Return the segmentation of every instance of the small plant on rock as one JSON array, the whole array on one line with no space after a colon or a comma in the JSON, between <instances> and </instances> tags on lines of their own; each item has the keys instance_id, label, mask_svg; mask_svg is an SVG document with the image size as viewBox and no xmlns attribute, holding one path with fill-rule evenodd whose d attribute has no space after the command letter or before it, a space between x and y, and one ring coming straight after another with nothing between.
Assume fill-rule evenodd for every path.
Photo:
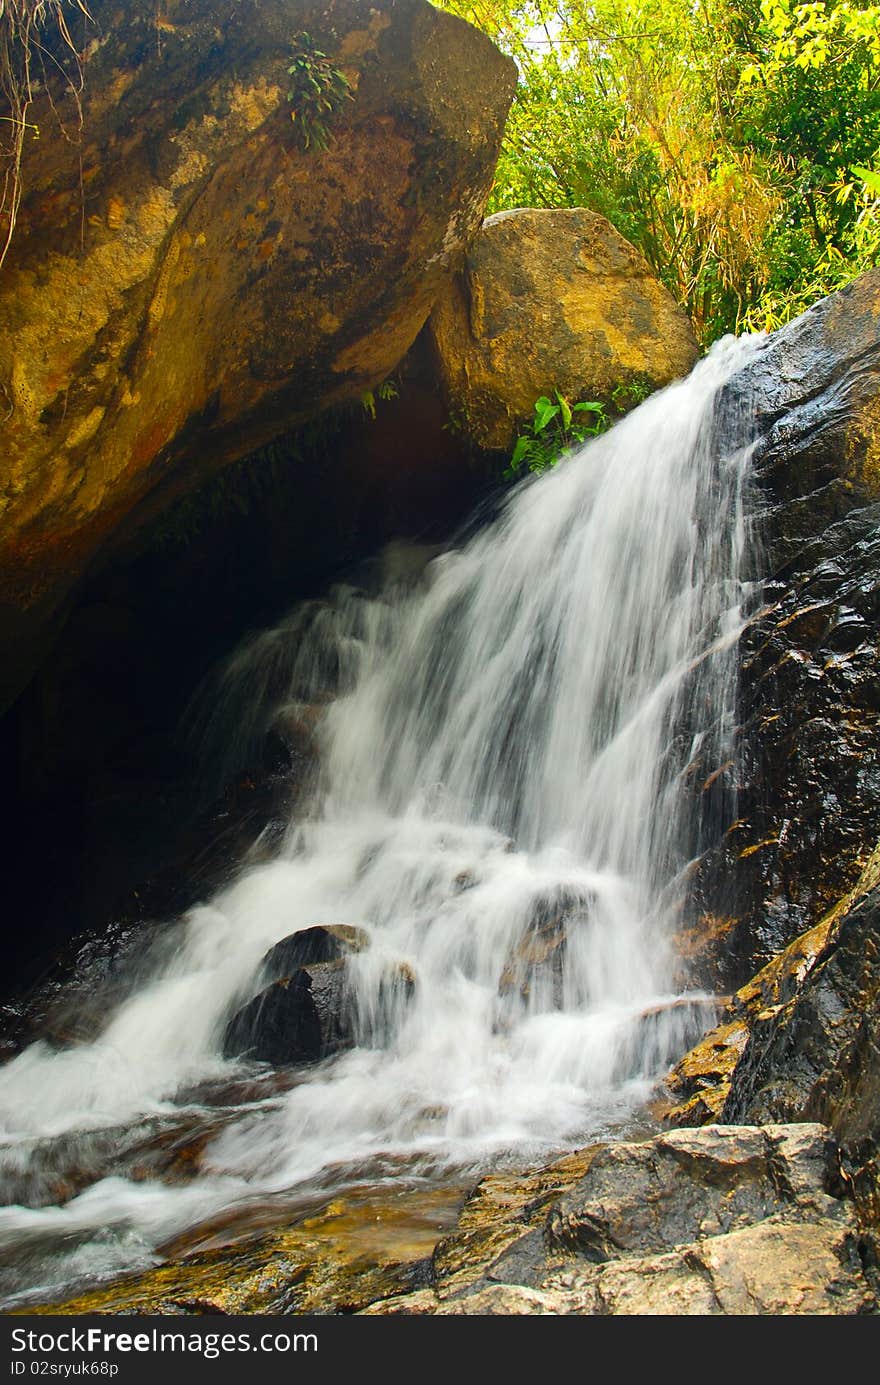
<instances>
[{"instance_id":1,"label":"small plant on rock","mask_svg":"<svg viewBox=\"0 0 880 1385\"><path fill-rule=\"evenodd\" d=\"M292 44L292 60L286 71L292 82L288 91L288 99L292 106L291 119L295 124L304 149L323 151L328 147L330 140L328 122L346 99L352 99L353 95L348 78L317 45L309 33L301 32L294 37Z\"/></svg>"},{"instance_id":2,"label":"small plant on rock","mask_svg":"<svg viewBox=\"0 0 880 1385\"><path fill-rule=\"evenodd\" d=\"M537 399L534 406L534 416L527 431L518 437L508 466L504 473L506 478L513 479L521 475L524 468L537 475L554 466L566 451L607 430L612 421L608 416L604 405L598 401L585 401L572 404L556 389L555 402L545 395Z\"/></svg>"},{"instance_id":3,"label":"small plant on rock","mask_svg":"<svg viewBox=\"0 0 880 1385\"><path fill-rule=\"evenodd\" d=\"M372 420L376 420L376 400L387 401L398 397L399 391L393 380L387 378L373 390L367 390L361 396L361 404L364 411Z\"/></svg>"}]
</instances>

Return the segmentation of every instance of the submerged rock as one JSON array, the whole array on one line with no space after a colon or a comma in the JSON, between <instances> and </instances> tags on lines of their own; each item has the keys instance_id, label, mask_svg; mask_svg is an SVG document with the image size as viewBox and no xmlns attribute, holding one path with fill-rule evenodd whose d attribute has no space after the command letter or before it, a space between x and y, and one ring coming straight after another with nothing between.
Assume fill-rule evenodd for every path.
<instances>
[{"instance_id":1,"label":"submerged rock","mask_svg":"<svg viewBox=\"0 0 880 1385\"><path fill-rule=\"evenodd\" d=\"M535 398L558 389L571 400L598 400L630 407L651 390L688 373L699 352L688 318L654 276L644 259L601 215L579 208L505 211L487 219L469 251L464 270L438 302L428 322L453 419L483 449L510 450L518 427L531 420Z\"/></svg>"},{"instance_id":2,"label":"submerged rock","mask_svg":"<svg viewBox=\"0 0 880 1385\"><path fill-rule=\"evenodd\" d=\"M531 918L522 936L511 949L504 966L498 985L499 997L509 1000L517 998L531 1009L559 1009L563 1007L566 961L570 928L589 908L589 900L566 891L561 891L534 902Z\"/></svg>"},{"instance_id":3,"label":"submerged rock","mask_svg":"<svg viewBox=\"0 0 880 1385\"><path fill-rule=\"evenodd\" d=\"M430 1254L439 1237L452 1227L465 1190L454 1184L433 1189L405 1186L389 1196L387 1182L379 1189L353 1192L321 1206L293 1207L280 1230L277 1198L233 1209L188 1231L163 1249L164 1264L97 1288L77 1298L28 1310L46 1314L131 1313L171 1315L351 1313L378 1299L419 1288L425 1281Z\"/></svg>"}]
</instances>

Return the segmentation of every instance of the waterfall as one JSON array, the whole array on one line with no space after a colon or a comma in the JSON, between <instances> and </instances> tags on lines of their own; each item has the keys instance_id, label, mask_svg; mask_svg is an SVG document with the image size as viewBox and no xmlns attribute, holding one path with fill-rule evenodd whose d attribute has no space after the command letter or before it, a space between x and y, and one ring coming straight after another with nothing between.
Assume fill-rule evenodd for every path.
<instances>
[{"instance_id":1,"label":"waterfall","mask_svg":"<svg viewBox=\"0 0 880 1385\"><path fill-rule=\"evenodd\" d=\"M0 1240L0 1284L8 1301L152 1262L163 1240L226 1206L299 1188L533 1158L594 1138L634 1111L686 1035L675 999L673 932L681 925L687 866L696 852L700 817L695 766L707 777L731 759L737 636L748 604L748 447L725 452L712 429L716 393L756 348L754 340L724 340L695 370L545 474L515 488L494 521L461 547L434 557L417 580L394 571L377 591L343 586L244 646L231 660L213 706L213 732L234 751L267 716L313 715L320 753L318 782L272 859L245 867L229 887L181 921L173 948L145 974L93 1041L58 1051L38 1042L0 1070ZM231 1014L258 989L261 958L275 942L299 930L329 924L356 925L370 940L348 965L357 1046L253 1095L229 1097L202 1154L198 1178L184 1185L127 1176L129 1152L144 1135L193 1117L211 1084L231 1083L248 1065L222 1057L222 1036ZM384 978L403 965L415 984L390 1020L379 1000Z\"/></svg>"}]
</instances>

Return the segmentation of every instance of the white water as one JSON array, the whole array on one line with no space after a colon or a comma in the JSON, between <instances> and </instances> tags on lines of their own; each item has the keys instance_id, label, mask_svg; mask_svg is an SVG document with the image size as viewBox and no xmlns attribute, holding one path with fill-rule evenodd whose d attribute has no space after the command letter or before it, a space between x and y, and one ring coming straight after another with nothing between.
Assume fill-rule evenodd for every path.
<instances>
[{"instance_id":1,"label":"white water","mask_svg":"<svg viewBox=\"0 0 880 1385\"><path fill-rule=\"evenodd\" d=\"M50 1289L148 1262L161 1242L224 1206L313 1184L380 1174L402 1160L411 1171L534 1157L592 1137L632 1111L684 1035L680 1010L649 1031L637 1021L645 1009L672 999L670 933L680 921L681 876L695 845L691 762L717 768L728 758L735 679L734 644L743 619L747 453L719 457L710 428L715 394L755 346L726 340L685 381L663 392L547 476L519 487L497 520L464 548L435 559L418 586L392 583L376 597L346 588L247 646L230 665L231 686L249 688L255 706L282 668L291 702L318 702L332 673L340 692L320 722L321 778L308 819L291 826L284 848L183 921L174 956L113 1013L96 1041L58 1053L39 1043L0 1070L0 1182L18 1202L0 1210L0 1262L10 1260L7 1292ZM175 1121L194 1103L193 1085L236 1072L219 1054L223 1029L237 1005L254 993L261 957L272 943L302 927L341 921L368 929L372 943L352 967L363 1042L281 1095L241 1105L207 1147L199 1180L179 1186L118 1176L113 1158L139 1120ZM499 981L537 913L569 913L561 997L538 979L526 996L499 993ZM417 976L416 996L390 1036L373 1028L382 971L402 960ZM28 1169L73 1165L102 1138L107 1148L90 1185L60 1206ZM221 720L231 741L245 733Z\"/></svg>"}]
</instances>

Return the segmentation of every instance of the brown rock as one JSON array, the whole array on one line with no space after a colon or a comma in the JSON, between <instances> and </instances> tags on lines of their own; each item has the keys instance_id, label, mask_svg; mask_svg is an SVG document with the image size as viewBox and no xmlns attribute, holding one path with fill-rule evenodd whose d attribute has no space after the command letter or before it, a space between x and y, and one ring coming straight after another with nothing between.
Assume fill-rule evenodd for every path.
<instances>
[{"instance_id":1,"label":"brown rock","mask_svg":"<svg viewBox=\"0 0 880 1385\"><path fill-rule=\"evenodd\" d=\"M528 209L496 214L487 220L468 253L464 272L438 302L429 321L452 414L480 447L510 450L518 426L531 418L536 398L557 388L572 401L610 398L616 387L632 385L654 389L689 372L699 352L687 317L656 279L638 252L600 215L583 209L539 210Z\"/></svg>"},{"instance_id":2,"label":"brown rock","mask_svg":"<svg viewBox=\"0 0 880 1385\"><path fill-rule=\"evenodd\" d=\"M838 1153L828 1130L819 1124L766 1127L712 1127L592 1150L582 1178L551 1206L530 1201L531 1180L524 1178L517 1201L509 1178L506 1208L490 1196L496 1216L486 1221L486 1197L478 1190L464 1206L457 1233L436 1247L434 1284L414 1294L398 1295L363 1309L369 1314L614 1315L862 1314L876 1311L876 1298L863 1268L853 1205L829 1193ZM475 1220L468 1210L483 1208Z\"/></svg>"},{"instance_id":3,"label":"brown rock","mask_svg":"<svg viewBox=\"0 0 880 1385\"><path fill-rule=\"evenodd\" d=\"M10 697L36 661L48 620L83 569L119 527L156 513L209 472L333 403L354 399L388 375L410 346L481 218L515 81L515 65L472 27L420 0L308 0L293 13L283 0L234 5L225 0L170 0L159 39L153 17L134 4L95 0L93 42L85 47L82 143L57 137L47 95L36 98L29 117L46 133L27 155L25 196L0 295L0 393L6 418L0 480L0 635L17 639L16 661L4 660ZM354 95L332 115L327 149L303 149L288 99L291 40L305 29L345 75Z\"/></svg>"}]
</instances>

